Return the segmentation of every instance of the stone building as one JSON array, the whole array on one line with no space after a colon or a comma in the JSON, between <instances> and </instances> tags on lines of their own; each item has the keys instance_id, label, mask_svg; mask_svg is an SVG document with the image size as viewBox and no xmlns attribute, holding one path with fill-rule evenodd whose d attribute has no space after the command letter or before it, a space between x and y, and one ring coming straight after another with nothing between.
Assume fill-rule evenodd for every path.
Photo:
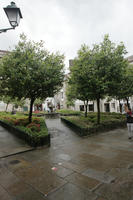
<instances>
[{"instance_id":1,"label":"stone building","mask_svg":"<svg viewBox=\"0 0 133 200\"><path fill-rule=\"evenodd\" d=\"M10 52L5 50L0 50L0 59L5 55Z\"/></svg>"}]
</instances>

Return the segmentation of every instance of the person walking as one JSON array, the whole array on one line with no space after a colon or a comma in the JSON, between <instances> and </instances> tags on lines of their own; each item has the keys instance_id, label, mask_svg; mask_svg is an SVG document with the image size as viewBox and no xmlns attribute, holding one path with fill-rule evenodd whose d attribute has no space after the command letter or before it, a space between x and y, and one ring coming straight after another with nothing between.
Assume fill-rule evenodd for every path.
<instances>
[{"instance_id":1,"label":"person walking","mask_svg":"<svg viewBox=\"0 0 133 200\"><path fill-rule=\"evenodd\" d=\"M128 139L131 139L133 136L133 113L131 109L129 108L126 113L127 121L128 137Z\"/></svg>"}]
</instances>

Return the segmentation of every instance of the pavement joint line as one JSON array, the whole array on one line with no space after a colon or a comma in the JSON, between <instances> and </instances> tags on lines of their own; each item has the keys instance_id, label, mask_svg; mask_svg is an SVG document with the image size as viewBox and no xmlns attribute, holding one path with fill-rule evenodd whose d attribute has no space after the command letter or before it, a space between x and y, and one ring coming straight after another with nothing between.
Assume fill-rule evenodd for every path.
<instances>
[{"instance_id":1,"label":"pavement joint line","mask_svg":"<svg viewBox=\"0 0 133 200\"><path fill-rule=\"evenodd\" d=\"M58 177L62 179L63 180L67 181L65 178L75 173L76 172L72 172L72 173L67 175L64 177L62 177L57 174L55 175Z\"/></svg>"},{"instance_id":2,"label":"pavement joint line","mask_svg":"<svg viewBox=\"0 0 133 200\"><path fill-rule=\"evenodd\" d=\"M95 188L90 189L90 192L94 192L95 194L95 190L99 188L100 186L104 184L105 183L100 182L99 184L94 187Z\"/></svg>"},{"instance_id":3,"label":"pavement joint line","mask_svg":"<svg viewBox=\"0 0 133 200\"><path fill-rule=\"evenodd\" d=\"M49 193L48 191L47 196L54 192L55 192L62 188L67 184L70 182L67 182L63 184L64 185L58 186L59 187L52 189Z\"/></svg>"},{"instance_id":4,"label":"pavement joint line","mask_svg":"<svg viewBox=\"0 0 133 200\"><path fill-rule=\"evenodd\" d=\"M45 196L45 194L39 190L30 183L26 181L24 181L24 179L15 174L13 173L15 172L12 172L15 176L25 184L28 186L29 186L35 191L36 191L42 195ZM11 172L9 169L8 170ZM8 192L8 191L7 190L7 192Z\"/></svg>"},{"instance_id":5,"label":"pavement joint line","mask_svg":"<svg viewBox=\"0 0 133 200\"><path fill-rule=\"evenodd\" d=\"M63 185L59 186L56 188L52 190L46 194L45 194L38 189L30 183L26 181L22 180L24 179L15 174L16 177L18 178L24 183L28 185L34 190L38 192L44 196L45 198L46 196L44 195L48 195L47 196L56 191L63 187L67 184L69 183L69 182L65 180L65 183ZM8 171L10 171L9 168ZM15 173L13 172L12 172L13 174ZM64 180L64 179L63 178L63 180ZM7 190L7 192L8 192L8 191Z\"/></svg>"},{"instance_id":6,"label":"pavement joint line","mask_svg":"<svg viewBox=\"0 0 133 200\"><path fill-rule=\"evenodd\" d=\"M12 198L12 196L7 189L8 188L6 188L2 185L0 184L1 187L6 191L8 195Z\"/></svg>"},{"instance_id":7,"label":"pavement joint line","mask_svg":"<svg viewBox=\"0 0 133 200\"><path fill-rule=\"evenodd\" d=\"M22 151L15 153L10 154L0 157L0 159L9 157L20 154L25 153L27 152L36 150L36 148L32 148L32 149Z\"/></svg>"}]
</instances>

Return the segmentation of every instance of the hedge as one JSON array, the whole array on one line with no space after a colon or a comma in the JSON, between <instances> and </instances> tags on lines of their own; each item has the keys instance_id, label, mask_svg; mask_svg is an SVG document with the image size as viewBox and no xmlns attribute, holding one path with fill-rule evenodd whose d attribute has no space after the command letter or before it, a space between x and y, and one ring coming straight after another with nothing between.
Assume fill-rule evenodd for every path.
<instances>
[{"instance_id":1,"label":"hedge","mask_svg":"<svg viewBox=\"0 0 133 200\"><path fill-rule=\"evenodd\" d=\"M27 132L20 129L19 128L12 125L4 121L0 120L0 125L7 129L13 134L17 136L17 137L22 139L26 141L27 143L33 147L41 146L45 145L50 146L50 134L37 136L34 135L34 136L27 133Z\"/></svg>"},{"instance_id":2,"label":"hedge","mask_svg":"<svg viewBox=\"0 0 133 200\"><path fill-rule=\"evenodd\" d=\"M94 124L92 125L88 128L84 128L75 123L74 123L67 118L65 117L61 117L61 120L64 122L75 131L76 131L76 133L80 136L84 136L91 135L96 133L112 130L116 128L125 127L126 127L126 120L115 120L111 121L103 122L102 123L98 125L99 124Z\"/></svg>"}]
</instances>

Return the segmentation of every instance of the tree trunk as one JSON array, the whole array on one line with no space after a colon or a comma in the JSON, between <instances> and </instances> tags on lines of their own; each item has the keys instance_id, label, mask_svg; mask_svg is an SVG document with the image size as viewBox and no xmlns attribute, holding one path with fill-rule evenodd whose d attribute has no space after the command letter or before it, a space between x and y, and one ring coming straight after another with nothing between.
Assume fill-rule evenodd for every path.
<instances>
[{"instance_id":1,"label":"tree trunk","mask_svg":"<svg viewBox=\"0 0 133 200\"><path fill-rule=\"evenodd\" d=\"M7 112L7 107L8 109L9 101L6 106L5 112Z\"/></svg>"},{"instance_id":2,"label":"tree trunk","mask_svg":"<svg viewBox=\"0 0 133 200\"><path fill-rule=\"evenodd\" d=\"M119 99L119 105L120 113L122 113L122 109L121 104Z\"/></svg>"},{"instance_id":3,"label":"tree trunk","mask_svg":"<svg viewBox=\"0 0 133 200\"><path fill-rule=\"evenodd\" d=\"M100 98L97 98L97 124L100 124Z\"/></svg>"},{"instance_id":4,"label":"tree trunk","mask_svg":"<svg viewBox=\"0 0 133 200\"><path fill-rule=\"evenodd\" d=\"M88 101L87 99L85 106L85 117L87 117L87 111L88 105Z\"/></svg>"},{"instance_id":5,"label":"tree trunk","mask_svg":"<svg viewBox=\"0 0 133 200\"><path fill-rule=\"evenodd\" d=\"M126 98L128 110L130 108L129 101L129 100L130 99Z\"/></svg>"},{"instance_id":6,"label":"tree trunk","mask_svg":"<svg viewBox=\"0 0 133 200\"><path fill-rule=\"evenodd\" d=\"M29 123L33 122L32 121L32 113L33 105L35 100L33 99L31 99L30 104L29 119Z\"/></svg>"}]
</instances>

